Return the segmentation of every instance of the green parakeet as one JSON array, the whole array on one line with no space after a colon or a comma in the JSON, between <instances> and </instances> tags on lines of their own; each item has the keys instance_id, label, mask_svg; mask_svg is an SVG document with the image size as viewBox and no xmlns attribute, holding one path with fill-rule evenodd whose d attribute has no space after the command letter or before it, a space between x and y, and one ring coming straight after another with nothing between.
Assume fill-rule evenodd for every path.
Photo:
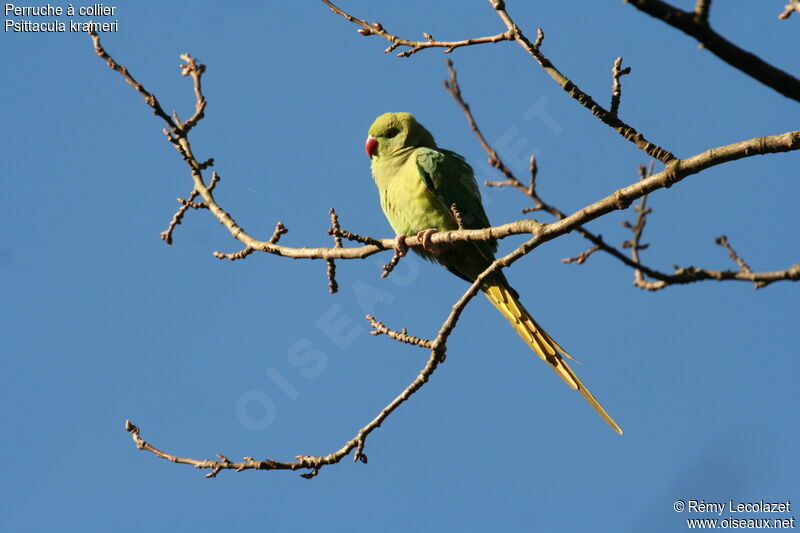
<instances>
[{"instance_id":1,"label":"green parakeet","mask_svg":"<svg viewBox=\"0 0 800 533\"><path fill-rule=\"evenodd\" d=\"M460 242L444 245L430 245L431 232L457 230L458 224L450 206L455 204L466 229L477 229L490 226L472 169L460 154L437 147L433 136L410 113L387 113L378 117L370 127L365 147L367 154L371 159L371 171L379 191L381 206L397 237L397 246L403 250L405 237L418 235L424 242L423 249L415 248L424 258L437 262L454 274L471 283L494 260L495 242ZM623 431L598 402L567 364L563 356L571 358L537 323L519 301L517 292L511 288L502 272L498 270L484 280L481 290L510 323L526 343L574 390L578 390L589 403L618 434Z\"/></svg>"}]
</instances>

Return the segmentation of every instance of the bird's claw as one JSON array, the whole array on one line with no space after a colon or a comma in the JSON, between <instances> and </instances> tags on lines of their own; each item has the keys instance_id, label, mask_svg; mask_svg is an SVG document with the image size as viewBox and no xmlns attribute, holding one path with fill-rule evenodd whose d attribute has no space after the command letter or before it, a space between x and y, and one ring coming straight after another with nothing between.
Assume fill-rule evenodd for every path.
<instances>
[{"instance_id":1,"label":"bird's claw","mask_svg":"<svg viewBox=\"0 0 800 533\"><path fill-rule=\"evenodd\" d=\"M436 251L435 246L431 241L431 236L439 230L435 228L430 228L418 232L417 237L421 243L424 250L433 253Z\"/></svg>"},{"instance_id":2,"label":"bird's claw","mask_svg":"<svg viewBox=\"0 0 800 533\"><path fill-rule=\"evenodd\" d=\"M431 242L431 236L439 230L435 228L430 228L418 232L416 236L423 249L431 253L435 253L437 251L437 247ZM394 246L395 254L399 257L403 257L406 255L409 248L406 243L407 235L397 235L394 241Z\"/></svg>"},{"instance_id":3,"label":"bird's claw","mask_svg":"<svg viewBox=\"0 0 800 533\"><path fill-rule=\"evenodd\" d=\"M406 235L397 235L395 239L394 246L395 254L399 257L403 257L407 254L408 246L405 241L406 241Z\"/></svg>"}]
</instances>

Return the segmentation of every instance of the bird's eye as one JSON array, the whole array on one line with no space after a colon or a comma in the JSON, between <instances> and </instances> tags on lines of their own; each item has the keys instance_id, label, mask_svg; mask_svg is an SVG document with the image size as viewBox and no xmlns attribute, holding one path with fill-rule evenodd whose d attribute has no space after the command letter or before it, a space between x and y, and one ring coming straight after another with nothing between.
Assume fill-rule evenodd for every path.
<instances>
[{"instance_id":1,"label":"bird's eye","mask_svg":"<svg viewBox=\"0 0 800 533\"><path fill-rule=\"evenodd\" d=\"M388 138L392 138L396 136L399 132L400 131L396 128L391 128L385 133L385 137Z\"/></svg>"}]
</instances>

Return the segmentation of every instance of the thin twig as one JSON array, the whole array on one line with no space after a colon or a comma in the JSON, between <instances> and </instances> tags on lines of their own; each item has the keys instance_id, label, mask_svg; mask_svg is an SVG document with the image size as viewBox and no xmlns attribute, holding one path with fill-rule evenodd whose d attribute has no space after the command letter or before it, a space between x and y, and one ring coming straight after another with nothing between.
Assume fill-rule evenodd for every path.
<instances>
[{"instance_id":1,"label":"thin twig","mask_svg":"<svg viewBox=\"0 0 800 533\"><path fill-rule=\"evenodd\" d=\"M370 323L370 325L374 330L370 333L375 336L383 334L397 341L429 349L432 349L432 341L414 336L408 335L406 328L404 328L400 331L391 330L381 322L376 320L373 315L367 314L366 318Z\"/></svg>"},{"instance_id":2,"label":"thin twig","mask_svg":"<svg viewBox=\"0 0 800 533\"><path fill-rule=\"evenodd\" d=\"M450 93L462 109L466 116L471 129L475 134L484 150L488 153L489 157L488 164L496 168L505 175L507 179L513 180L513 174L498 155L495 149L490 146L478 126L473 117L469 106L463 98L457 78L457 72L451 60L447 58L446 63L449 74L449 79L443 81L444 88Z\"/></svg>"},{"instance_id":3,"label":"thin twig","mask_svg":"<svg viewBox=\"0 0 800 533\"><path fill-rule=\"evenodd\" d=\"M228 259L232 261L243 259L249 256L254 250L254 249L250 247L246 247L241 250L231 253L225 253L214 250L212 253L216 258L221 259Z\"/></svg>"},{"instance_id":4,"label":"thin twig","mask_svg":"<svg viewBox=\"0 0 800 533\"><path fill-rule=\"evenodd\" d=\"M276 225L272 235L267 242L271 244L277 244L280 239L282 235L286 234L289 230L285 227L281 221L278 221Z\"/></svg>"},{"instance_id":5,"label":"thin twig","mask_svg":"<svg viewBox=\"0 0 800 533\"><path fill-rule=\"evenodd\" d=\"M224 253L217 251L212 252L213 255L219 259L228 259L232 261L236 260L243 259L250 255L255 249L251 247L247 246L245 248L237 252L231 253ZM277 243L282 235L288 232L288 229L279 221L276 225L273 234L267 242L273 244Z\"/></svg>"},{"instance_id":6,"label":"thin twig","mask_svg":"<svg viewBox=\"0 0 800 533\"><path fill-rule=\"evenodd\" d=\"M96 54L106 61L107 65L121 74L127 83L131 85L144 99L147 104L152 108L154 114L166 122L171 130L177 129L177 125L169 115L165 113L158 100L154 94L148 92L141 83L135 80L126 67L120 65L105 51L100 42L100 39L97 33L90 31L89 34L92 40Z\"/></svg>"},{"instance_id":7,"label":"thin twig","mask_svg":"<svg viewBox=\"0 0 800 533\"><path fill-rule=\"evenodd\" d=\"M499 16L521 47L529 53L533 58L545 71L568 95L579 103L605 124L609 126L650 156L666 164L676 158L671 152L647 140L644 135L631 126L622 121L619 117L603 108L589 95L583 91L557 68L541 51L544 35L543 30L539 27L535 44L528 39L506 11L504 2L496 0L489 0Z\"/></svg>"},{"instance_id":8,"label":"thin twig","mask_svg":"<svg viewBox=\"0 0 800 533\"><path fill-rule=\"evenodd\" d=\"M278 461L270 459L258 461L248 456L241 462L231 462L225 456L218 454L219 461L194 459L181 457L162 451L141 439L139 427L126 420L126 426L138 448L152 453L159 457L173 462L192 465L197 468L212 470L205 477L214 477L222 470L233 470L237 472L251 469L262 470L310 470L300 476L309 479L315 477L324 466L338 463L351 452L355 450L354 460L366 463L367 459L363 452L367 436L382 424L385 419L425 384L443 359L444 353L443 341L431 345L431 354L426 364L415 379L371 421L359 430L356 436L338 450L325 456L296 456L297 461Z\"/></svg>"},{"instance_id":9,"label":"thin twig","mask_svg":"<svg viewBox=\"0 0 800 533\"><path fill-rule=\"evenodd\" d=\"M183 76L188 76L192 78L194 91L196 99L195 112L192 117L182 124L184 135L188 134L191 129L204 117L204 112L207 102L202 92L201 79L202 75L205 71L205 65L198 65L195 58L193 58L187 54L182 54L180 57L187 63L181 67Z\"/></svg>"},{"instance_id":10,"label":"thin twig","mask_svg":"<svg viewBox=\"0 0 800 533\"><path fill-rule=\"evenodd\" d=\"M752 273L751 269L746 263L733 249L729 243L726 236L722 235L715 240L715 243L725 248L728 253L729 257L738 265L743 272Z\"/></svg>"},{"instance_id":11,"label":"thin twig","mask_svg":"<svg viewBox=\"0 0 800 533\"><path fill-rule=\"evenodd\" d=\"M367 245L378 247L382 249L386 246L387 241L391 241L387 249L393 245L393 240L389 239L380 240L368 236L364 236L345 230L340 229L336 231L337 235L345 239Z\"/></svg>"},{"instance_id":12,"label":"thin twig","mask_svg":"<svg viewBox=\"0 0 800 533\"><path fill-rule=\"evenodd\" d=\"M595 245L575 256L570 257L561 259L561 262L567 264L575 263L580 265L584 263L588 258L592 254L600 249L600 245Z\"/></svg>"},{"instance_id":13,"label":"thin twig","mask_svg":"<svg viewBox=\"0 0 800 533\"><path fill-rule=\"evenodd\" d=\"M406 252L401 249L396 247L390 260L389 263L382 265L382 269L381 278L385 278L389 276L396 266L398 265L401 258L405 256Z\"/></svg>"},{"instance_id":14,"label":"thin twig","mask_svg":"<svg viewBox=\"0 0 800 533\"><path fill-rule=\"evenodd\" d=\"M609 113L615 116L618 114L619 107L621 99L622 91L620 78L625 75L630 74L631 70L631 67L622 68L623 57L618 57L615 61L612 70L613 83L612 90L612 98Z\"/></svg>"},{"instance_id":15,"label":"thin twig","mask_svg":"<svg viewBox=\"0 0 800 533\"><path fill-rule=\"evenodd\" d=\"M462 215L458 208L456 203L452 203L450 207L451 214L452 214L457 224L458 229L463 229L465 228Z\"/></svg>"},{"instance_id":16,"label":"thin twig","mask_svg":"<svg viewBox=\"0 0 800 533\"><path fill-rule=\"evenodd\" d=\"M723 247L727 252L732 261L734 261L740 268L740 272L747 274L752 274L752 270L749 266L734 250L730 244L726 236L722 235L715 240L715 243ZM754 288L758 289L763 287L767 284L758 281L754 283Z\"/></svg>"},{"instance_id":17,"label":"thin twig","mask_svg":"<svg viewBox=\"0 0 800 533\"><path fill-rule=\"evenodd\" d=\"M409 48L398 53L397 57L408 57L419 51L430 48L444 48L444 53L450 53L454 50L461 47L481 44L494 43L513 40L512 36L507 32L485 37L473 38L456 41L437 41L429 33L423 33L424 41L403 39L387 31L381 23L377 22L370 23L365 20L357 18L347 13L328 0L322 0L332 11L349 21L361 27L357 32L364 36L379 35L391 43L389 47L384 50L385 54L391 52L404 45Z\"/></svg>"},{"instance_id":18,"label":"thin twig","mask_svg":"<svg viewBox=\"0 0 800 533\"><path fill-rule=\"evenodd\" d=\"M177 200L181 205L172 218L166 230L162 231L160 235L162 239L170 246L173 242L173 232L177 225L181 224L183 218L187 210L193 205L193 200L197 197L198 192L193 190L187 199L178 198Z\"/></svg>"},{"instance_id":19,"label":"thin twig","mask_svg":"<svg viewBox=\"0 0 800 533\"><path fill-rule=\"evenodd\" d=\"M760 288L778 281L800 281L800 264L793 264L789 268L778 271L751 273L739 271L703 269L692 267L676 267L673 274L659 276L658 281L645 281L639 287L649 291L661 290L669 286L687 284L710 280L723 281L737 281L750 282Z\"/></svg>"},{"instance_id":20,"label":"thin twig","mask_svg":"<svg viewBox=\"0 0 800 533\"><path fill-rule=\"evenodd\" d=\"M139 427L133 424L130 420L126 420L125 428L131 435L138 449L149 451L159 457L175 463L187 464L199 469L208 469L212 470L204 477L209 478L215 477L222 469L232 469L238 472L251 469L263 470L276 469L289 469L294 470L304 467L299 463L282 463L270 460L257 461L250 457L245 458L243 462L231 462L224 455L216 454L220 461L208 460L198 460L190 458L179 457L163 451L153 446L141 438Z\"/></svg>"},{"instance_id":21,"label":"thin twig","mask_svg":"<svg viewBox=\"0 0 800 533\"><path fill-rule=\"evenodd\" d=\"M193 189L187 199L179 198L176 200L182 205L173 216L167 229L160 234L161 238L170 246L173 242L173 232L177 225L181 224L183 218L186 212L190 208L198 209L202 208L207 209L207 205L203 202L193 202L199 193ZM213 171L211 180L208 188L211 192L217 183L221 179L215 170Z\"/></svg>"},{"instance_id":22,"label":"thin twig","mask_svg":"<svg viewBox=\"0 0 800 533\"><path fill-rule=\"evenodd\" d=\"M641 265L639 251L650 247L646 244L641 244L641 238L646 225L647 217L653 210L646 206L647 199L647 195L643 195L639 203L634 209L637 213L637 217L636 222L632 225L626 221L622 224L632 231L633 235L632 239L623 243L622 248L631 248L631 258L636 265ZM634 269L634 285L644 289L652 290L654 285L645 279L641 268ZM653 172L653 162L647 168L643 165L639 165L639 176L640 180L648 178Z\"/></svg>"},{"instance_id":23,"label":"thin twig","mask_svg":"<svg viewBox=\"0 0 800 533\"><path fill-rule=\"evenodd\" d=\"M335 248L343 248L342 238L339 232L340 228L338 216L332 206L329 211L331 226L327 233L333 237ZM338 290L338 284L335 277L336 273L336 268L334 259L326 259L327 267L327 276L329 284L329 294L335 294Z\"/></svg>"}]
</instances>

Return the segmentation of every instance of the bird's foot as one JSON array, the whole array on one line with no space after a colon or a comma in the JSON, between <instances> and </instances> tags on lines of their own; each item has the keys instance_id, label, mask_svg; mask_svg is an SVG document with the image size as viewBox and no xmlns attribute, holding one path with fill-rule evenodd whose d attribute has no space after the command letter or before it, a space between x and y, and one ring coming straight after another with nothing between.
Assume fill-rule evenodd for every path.
<instances>
[{"instance_id":1,"label":"bird's foot","mask_svg":"<svg viewBox=\"0 0 800 533\"><path fill-rule=\"evenodd\" d=\"M436 253L438 249L431 241L431 236L439 230L435 228L430 228L418 232L417 237L420 241L422 245L423 249L431 253Z\"/></svg>"},{"instance_id":2,"label":"bird's foot","mask_svg":"<svg viewBox=\"0 0 800 533\"><path fill-rule=\"evenodd\" d=\"M406 241L406 235L397 235L395 239L394 246L395 254L399 257L403 257L407 254L408 246L405 241Z\"/></svg>"}]
</instances>

